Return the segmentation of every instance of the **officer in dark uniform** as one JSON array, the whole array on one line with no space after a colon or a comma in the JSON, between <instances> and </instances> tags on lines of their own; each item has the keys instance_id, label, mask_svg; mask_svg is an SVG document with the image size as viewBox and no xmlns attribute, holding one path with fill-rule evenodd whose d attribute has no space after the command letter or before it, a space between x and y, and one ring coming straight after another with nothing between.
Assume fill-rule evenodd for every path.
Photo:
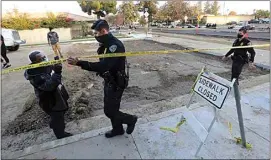
<instances>
[{"instance_id":1,"label":"officer in dark uniform","mask_svg":"<svg viewBox=\"0 0 271 160\"><path fill-rule=\"evenodd\" d=\"M70 64L79 66L85 70L97 72L97 74L104 78L104 112L107 117L111 120L112 127L113 129L105 134L108 139L117 135L124 135L124 130L122 124L127 124L126 134L131 134L133 131L137 120L137 116L127 114L119 111L120 107L121 99L123 93L128 84L128 75L125 73L126 57L102 58L101 57L99 62L91 62L79 60L76 58L69 57L68 62ZM112 35L109 31L109 27L108 23L104 20L99 20L94 23L92 27L95 31L95 36L96 40L100 43L100 47L98 49L98 54L123 53L125 52L125 48L122 42Z\"/></svg>"},{"instance_id":2,"label":"officer in dark uniform","mask_svg":"<svg viewBox=\"0 0 271 160\"><path fill-rule=\"evenodd\" d=\"M61 82L62 64L57 64L53 66L48 66L30 69L26 70L24 74L25 78L30 81L31 84L34 88L34 90L39 102L39 106L50 116L51 119L49 127L53 129L55 136L59 139L66 137L72 136L72 133L65 132L65 128L64 115L68 108L67 99L68 101L69 96L65 88ZM29 54L29 59L31 62L31 64L35 64L43 62L49 60L42 52L38 51L34 51ZM55 73L51 74L53 70ZM57 56L55 59L59 59Z\"/></svg>"},{"instance_id":3,"label":"officer in dark uniform","mask_svg":"<svg viewBox=\"0 0 271 160\"><path fill-rule=\"evenodd\" d=\"M239 83L238 79L241 73L244 64L249 63L249 68L251 69L255 69L254 61L255 55L256 54L252 46L248 48L242 48L236 49L232 49L221 59L226 60L233 52L234 54L231 58L233 62L232 63L232 73L231 80L236 77L236 81L238 85ZM243 27L241 28L240 28L236 39L233 44L233 47L242 46L250 46L251 44L250 40L247 37L247 30ZM247 53L247 52L250 54L249 56Z\"/></svg>"}]
</instances>

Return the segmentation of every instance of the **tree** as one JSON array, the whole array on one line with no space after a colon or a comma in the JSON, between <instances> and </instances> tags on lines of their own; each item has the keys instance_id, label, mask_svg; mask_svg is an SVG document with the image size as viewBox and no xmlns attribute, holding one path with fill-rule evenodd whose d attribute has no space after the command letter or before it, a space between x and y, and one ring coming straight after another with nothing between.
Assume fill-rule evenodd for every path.
<instances>
[{"instance_id":1,"label":"tree","mask_svg":"<svg viewBox=\"0 0 271 160\"><path fill-rule=\"evenodd\" d=\"M218 0L214 0L214 1L211 6L211 14L216 15L218 15L218 12L220 7L217 1Z\"/></svg>"},{"instance_id":2,"label":"tree","mask_svg":"<svg viewBox=\"0 0 271 160\"><path fill-rule=\"evenodd\" d=\"M188 17L198 17L196 16L200 15L200 13L198 9L198 6L196 5L192 6L189 6L190 9L189 10Z\"/></svg>"},{"instance_id":3,"label":"tree","mask_svg":"<svg viewBox=\"0 0 271 160\"><path fill-rule=\"evenodd\" d=\"M54 28L69 27L71 23L72 19L66 17L68 16L64 14L57 15L57 16L55 15L51 12L47 12L47 18L42 18L41 21L41 27L43 28L47 28L51 27Z\"/></svg>"},{"instance_id":4,"label":"tree","mask_svg":"<svg viewBox=\"0 0 271 160\"><path fill-rule=\"evenodd\" d=\"M28 14L24 13L19 13L18 9L14 8L12 12L8 12L7 14L7 18L2 20L2 27L5 28L9 28L19 30L31 29L31 30L37 27L29 17Z\"/></svg>"},{"instance_id":5,"label":"tree","mask_svg":"<svg viewBox=\"0 0 271 160\"><path fill-rule=\"evenodd\" d=\"M228 15L232 16L236 16L238 14L234 11L230 11Z\"/></svg>"},{"instance_id":6,"label":"tree","mask_svg":"<svg viewBox=\"0 0 271 160\"><path fill-rule=\"evenodd\" d=\"M34 18L30 19L28 14L24 13L19 13L17 9L13 9L13 11L7 13L8 16L2 20L2 24L1 22L3 28L7 28L19 30L31 30L37 28L46 28L51 27L55 28L68 27L70 26L72 19L66 17L68 16L64 14L56 16L53 13L49 12L47 13L47 17L45 18Z\"/></svg>"},{"instance_id":7,"label":"tree","mask_svg":"<svg viewBox=\"0 0 271 160\"><path fill-rule=\"evenodd\" d=\"M124 23L124 15L120 14L117 14L116 17L116 25L123 25Z\"/></svg>"},{"instance_id":8,"label":"tree","mask_svg":"<svg viewBox=\"0 0 271 160\"><path fill-rule=\"evenodd\" d=\"M199 14L202 14L202 1L198 1L196 5L197 6L197 10Z\"/></svg>"},{"instance_id":9,"label":"tree","mask_svg":"<svg viewBox=\"0 0 271 160\"><path fill-rule=\"evenodd\" d=\"M117 16L115 15L109 15L105 17L105 18L108 23L112 25L116 25L116 20Z\"/></svg>"},{"instance_id":10,"label":"tree","mask_svg":"<svg viewBox=\"0 0 271 160\"><path fill-rule=\"evenodd\" d=\"M148 8L148 11L147 11L149 15L148 16L148 21L151 22L153 21L153 16L157 13L158 9L158 7L157 6L158 2L154 0L151 0L147 1L141 1L137 4L139 8L140 13L141 12L145 12L144 9L144 8Z\"/></svg>"},{"instance_id":11,"label":"tree","mask_svg":"<svg viewBox=\"0 0 271 160\"><path fill-rule=\"evenodd\" d=\"M172 1L168 1L165 5L162 12L163 12L165 17L166 17L167 21L173 21L180 20L184 20L184 17L188 15L190 12L189 3L182 0L170 0Z\"/></svg>"},{"instance_id":12,"label":"tree","mask_svg":"<svg viewBox=\"0 0 271 160\"><path fill-rule=\"evenodd\" d=\"M139 17L138 8L135 4L134 5L132 1L128 1L130 2L122 2L124 3L120 6L119 11L119 13L123 15L124 17L124 23L127 24L132 24L132 22L135 22Z\"/></svg>"},{"instance_id":13,"label":"tree","mask_svg":"<svg viewBox=\"0 0 271 160\"><path fill-rule=\"evenodd\" d=\"M207 14L211 14L212 12L211 5L209 1L206 1L205 5L204 6L204 13Z\"/></svg>"},{"instance_id":14,"label":"tree","mask_svg":"<svg viewBox=\"0 0 271 160\"><path fill-rule=\"evenodd\" d=\"M115 1L99 1L95 0L91 1L83 0L78 2L83 12L87 13L88 15L92 15L92 13L96 14L98 19L100 19L100 17L104 17L108 14L111 13L115 14L117 12L116 8L117 2Z\"/></svg>"},{"instance_id":15,"label":"tree","mask_svg":"<svg viewBox=\"0 0 271 160\"><path fill-rule=\"evenodd\" d=\"M168 13L165 13L165 10L167 6L165 5L164 5L160 7L157 12L153 17L153 21L156 21L161 23L162 22L166 21L167 19L167 15L166 14Z\"/></svg>"},{"instance_id":16,"label":"tree","mask_svg":"<svg viewBox=\"0 0 271 160\"><path fill-rule=\"evenodd\" d=\"M267 10L256 10L255 15L255 16L257 19L262 18L266 18L270 17L270 12Z\"/></svg>"}]
</instances>

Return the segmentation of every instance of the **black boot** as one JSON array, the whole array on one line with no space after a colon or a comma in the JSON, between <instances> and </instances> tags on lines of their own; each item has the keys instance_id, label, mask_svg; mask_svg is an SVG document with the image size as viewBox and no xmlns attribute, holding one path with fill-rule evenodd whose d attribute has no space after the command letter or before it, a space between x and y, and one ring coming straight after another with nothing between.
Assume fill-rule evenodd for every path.
<instances>
[{"instance_id":1,"label":"black boot","mask_svg":"<svg viewBox=\"0 0 271 160\"><path fill-rule=\"evenodd\" d=\"M61 135L56 135L57 139L60 139L68 137L73 136L73 134L67 132L63 132L65 133Z\"/></svg>"},{"instance_id":2,"label":"black boot","mask_svg":"<svg viewBox=\"0 0 271 160\"><path fill-rule=\"evenodd\" d=\"M138 117L137 119L137 116L133 116L133 120L132 123L127 125L126 133L129 134L130 134L134 131L135 125L137 121Z\"/></svg>"},{"instance_id":3,"label":"black boot","mask_svg":"<svg viewBox=\"0 0 271 160\"><path fill-rule=\"evenodd\" d=\"M123 130L115 131L117 130L112 130L105 133L105 137L107 138L111 138L116 136L119 135L123 135L124 134L124 130L122 129Z\"/></svg>"}]
</instances>

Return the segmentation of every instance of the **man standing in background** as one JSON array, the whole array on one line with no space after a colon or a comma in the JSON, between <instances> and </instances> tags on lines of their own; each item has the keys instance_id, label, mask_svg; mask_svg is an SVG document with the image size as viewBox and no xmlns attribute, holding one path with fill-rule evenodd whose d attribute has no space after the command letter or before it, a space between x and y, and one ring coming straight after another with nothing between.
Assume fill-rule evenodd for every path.
<instances>
[{"instance_id":1,"label":"man standing in background","mask_svg":"<svg viewBox=\"0 0 271 160\"><path fill-rule=\"evenodd\" d=\"M48 32L47 36L48 44L51 45L56 57L60 57L63 58L63 56L62 56L60 47L59 42L59 37L57 33L51 30L54 28L50 27L49 28L50 32Z\"/></svg>"}]
</instances>

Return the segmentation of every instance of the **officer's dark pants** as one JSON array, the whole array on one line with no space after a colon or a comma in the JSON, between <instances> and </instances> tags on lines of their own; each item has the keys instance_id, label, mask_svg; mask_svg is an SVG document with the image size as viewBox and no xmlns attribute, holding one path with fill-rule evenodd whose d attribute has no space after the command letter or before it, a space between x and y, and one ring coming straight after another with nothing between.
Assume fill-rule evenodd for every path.
<instances>
[{"instance_id":1,"label":"officer's dark pants","mask_svg":"<svg viewBox=\"0 0 271 160\"><path fill-rule=\"evenodd\" d=\"M239 77L242 71L243 65L244 67L245 62L242 60L236 59L238 60L233 60L232 67L232 73L231 80L233 80L233 78L236 78L236 82L239 86Z\"/></svg>"},{"instance_id":2,"label":"officer's dark pants","mask_svg":"<svg viewBox=\"0 0 271 160\"><path fill-rule=\"evenodd\" d=\"M7 54L6 47L1 47L1 56L4 58L5 62L5 63L9 63L9 60L6 54ZM3 62L3 60L1 57L1 62Z\"/></svg>"},{"instance_id":3,"label":"officer's dark pants","mask_svg":"<svg viewBox=\"0 0 271 160\"><path fill-rule=\"evenodd\" d=\"M65 112L50 112L49 114L51 119L49 124L50 128L52 128L54 133L57 138L61 138L64 134L65 128L64 116Z\"/></svg>"},{"instance_id":4,"label":"officer's dark pants","mask_svg":"<svg viewBox=\"0 0 271 160\"><path fill-rule=\"evenodd\" d=\"M114 131L122 131L123 129L122 123L123 124L129 124L133 123L133 119L135 118L131 115L119 111L120 107L121 98L124 90L122 89L117 89L116 86L106 83L105 82L104 89L104 112L107 117L111 120L112 127Z\"/></svg>"}]
</instances>

